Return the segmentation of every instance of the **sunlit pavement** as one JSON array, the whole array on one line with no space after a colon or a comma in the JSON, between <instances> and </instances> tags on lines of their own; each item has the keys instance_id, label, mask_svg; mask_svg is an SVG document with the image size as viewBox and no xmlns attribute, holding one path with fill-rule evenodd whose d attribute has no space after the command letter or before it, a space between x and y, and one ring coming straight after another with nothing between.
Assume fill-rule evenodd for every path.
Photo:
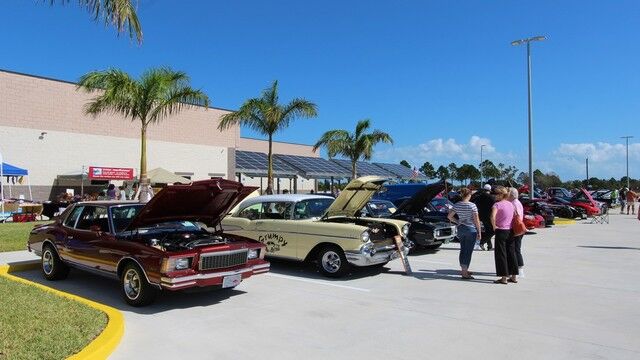
<instances>
[{"instance_id":1,"label":"sunlit pavement","mask_svg":"<svg viewBox=\"0 0 640 360\"><path fill-rule=\"evenodd\" d=\"M424 253L409 257L415 276L404 276L397 260L381 270L357 271L343 280L328 280L317 275L312 268L293 263L274 262L271 273L249 279L233 290L195 293L164 293L153 306L132 309L120 299L117 282L75 271L66 280L54 283L43 281L38 270L17 274L116 307L125 314L126 334L111 359L153 358L158 359L195 357L217 359L457 359L461 358L576 359L588 358L640 359L640 282L637 277L640 260L640 221L631 216L611 215L611 224L599 225L583 223L538 230L524 239L526 277L517 284L493 285L493 252L475 251L471 265L476 281L460 280L457 271L457 244L451 244L434 253Z\"/></svg>"}]
</instances>

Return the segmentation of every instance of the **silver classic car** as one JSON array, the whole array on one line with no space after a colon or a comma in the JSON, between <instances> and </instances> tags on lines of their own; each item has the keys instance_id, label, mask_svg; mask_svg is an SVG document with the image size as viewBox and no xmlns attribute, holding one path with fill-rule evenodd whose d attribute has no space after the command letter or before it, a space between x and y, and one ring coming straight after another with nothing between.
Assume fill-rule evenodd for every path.
<instances>
[{"instance_id":1,"label":"silver classic car","mask_svg":"<svg viewBox=\"0 0 640 360\"><path fill-rule=\"evenodd\" d=\"M377 177L363 177L350 182L335 200L330 197L318 195L268 195L255 197L244 201L233 213L222 221L225 232L243 236L257 240L266 245L267 257L272 257L317 262L319 270L324 276L337 277L347 274L350 266L382 266L401 255L399 251L408 252L405 247L398 251L396 239L406 240L409 229L408 222L399 220L359 217L360 212L386 179Z\"/></svg>"}]
</instances>

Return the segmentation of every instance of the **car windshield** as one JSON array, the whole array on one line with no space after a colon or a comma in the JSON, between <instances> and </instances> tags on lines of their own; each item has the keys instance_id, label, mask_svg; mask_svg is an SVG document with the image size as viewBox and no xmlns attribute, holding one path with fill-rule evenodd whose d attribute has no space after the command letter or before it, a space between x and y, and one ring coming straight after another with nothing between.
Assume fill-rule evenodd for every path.
<instances>
[{"instance_id":1,"label":"car windshield","mask_svg":"<svg viewBox=\"0 0 640 360\"><path fill-rule=\"evenodd\" d=\"M369 202L369 209L372 216L377 217L384 217L392 215L396 210L396 209L392 202L380 201Z\"/></svg>"},{"instance_id":2,"label":"car windshield","mask_svg":"<svg viewBox=\"0 0 640 360\"><path fill-rule=\"evenodd\" d=\"M433 199L432 199L429 205L427 208L428 211L434 211L446 213L452 208L451 202L448 199L444 198L435 198Z\"/></svg>"},{"instance_id":3,"label":"car windshield","mask_svg":"<svg viewBox=\"0 0 640 360\"><path fill-rule=\"evenodd\" d=\"M111 207L110 211L113 225L115 232L118 233L124 231L127 227L142 209L143 205L139 204L134 204L130 205Z\"/></svg>"},{"instance_id":4,"label":"car windshield","mask_svg":"<svg viewBox=\"0 0 640 360\"><path fill-rule=\"evenodd\" d=\"M323 216L329 206L333 203L334 199L332 198L317 198L313 199L309 199L300 201L295 204L294 211L294 218L299 220L306 219L315 218Z\"/></svg>"}]
</instances>

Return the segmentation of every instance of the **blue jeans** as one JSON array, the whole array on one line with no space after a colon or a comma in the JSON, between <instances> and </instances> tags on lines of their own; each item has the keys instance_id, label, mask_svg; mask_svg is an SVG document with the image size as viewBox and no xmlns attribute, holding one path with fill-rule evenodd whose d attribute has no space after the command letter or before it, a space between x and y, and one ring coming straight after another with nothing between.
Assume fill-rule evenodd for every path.
<instances>
[{"instance_id":1,"label":"blue jeans","mask_svg":"<svg viewBox=\"0 0 640 360\"><path fill-rule=\"evenodd\" d=\"M470 264L477 237L477 231L475 227L471 227L464 225L458 226L458 231L457 235L460 243L460 251L459 258L460 266L464 269L468 269Z\"/></svg>"}]
</instances>

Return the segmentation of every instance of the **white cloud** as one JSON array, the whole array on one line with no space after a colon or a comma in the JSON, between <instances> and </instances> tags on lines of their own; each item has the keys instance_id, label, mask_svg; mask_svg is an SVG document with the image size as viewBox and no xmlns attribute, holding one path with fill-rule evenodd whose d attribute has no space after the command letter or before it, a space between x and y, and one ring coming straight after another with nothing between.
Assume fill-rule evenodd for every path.
<instances>
[{"instance_id":1,"label":"white cloud","mask_svg":"<svg viewBox=\"0 0 640 360\"><path fill-rule=\"evenodd\" d=\"M589 157L590 161L599 162L604 162L614 160L618 160L621 158L626 158L626 144L613 144L601 142L596 143L580 143L570 144L562 143L558 149L554 153L559 156L571 157L571 156L583 158ZM635 160L640 159L640 143L629 144L629 158Z\"/></svg>"},{"instance_id":2,"label":"white cloud","mask_svg":"<svg viewBox=\"0 0 640 360\"><path fill-rule=\"evenodd\" d=\"M435 165L451 162L459 162L480 163L480 154L482 145L485 145L482 151L485 159L490 159L495 162L511 162L516 157L510 153L505 154L497 152L490 139L474 135L465 143L461 143L453 138L441 138L431 139L417 145L398 147L392 147L375 153L376 160L392 162L397 162L404 159L408 161L412 164L418 166L427 161Z\"/></svg>"},{"instance_id":3,"label":"white cloud","mask_svg":"<svg viewBox=\"0 0 640 360\"><path fill-rule=\"evenodd\" d=\"M586 175L586 158L589 159L589 177L609 178L612 177L619 179L626 174L626 144L614 144L602 142L597 143L563 143L556 149L552 151L552 155L545 163L546 167L560 173L563 177L574 178L584 178ZM629 163L630 177L635 178L640 177L640 170L638 166L640 162L640 143L633 143L629 145Z\"/></svg>"}]
</instances>

